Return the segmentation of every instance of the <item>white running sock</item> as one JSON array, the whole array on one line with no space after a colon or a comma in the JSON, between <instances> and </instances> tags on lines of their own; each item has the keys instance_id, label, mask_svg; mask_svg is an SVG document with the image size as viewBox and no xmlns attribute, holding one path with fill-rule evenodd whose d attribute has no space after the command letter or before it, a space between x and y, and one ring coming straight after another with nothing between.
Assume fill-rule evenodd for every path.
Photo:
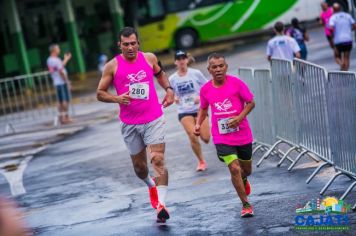
<instances>
[{"instance_id":1,"label":"white running sock","mask_svg":"<svg viewBox=\"0 0 356 236\"><path fill-rule=\"evenodd\" d=\"M142 180L146 183L148 187L152 187L155 186L155 182L153 180L149 174L145 179Z\"/></svg>"},{"instance_id":2,"label":"white running sock","mask_svg":"<svg viewBox=\"0 0 356 236\"><path fill-rule=\"evenodd\" d=\"M165 205L165 200L167 192L167 188L168 186L163 185L159 185L158 187L157 185L158 198L159 202L164 205Z\"/></svg>"}]
</instances>

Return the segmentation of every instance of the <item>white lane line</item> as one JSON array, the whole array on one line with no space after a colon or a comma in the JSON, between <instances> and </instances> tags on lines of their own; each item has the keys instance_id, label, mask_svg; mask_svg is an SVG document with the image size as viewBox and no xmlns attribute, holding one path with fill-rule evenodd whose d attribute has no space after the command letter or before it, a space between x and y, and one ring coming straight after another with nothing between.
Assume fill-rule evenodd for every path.
<instances>
[{"instance_id":1,"label":"white lane line","mask_svg":"<svg viewBox=\"0 0 356 236\"><path fill-rule=\"evenodd\" d=\"M0 154L0 161L1 159L10 158L14 158L24 156L33 155L38 153L44 150L49 146L47 145L45 145L34 149L18 152L14 152L10 153Z\"/></svg>"},{"instance_id":2,"label":"white lane line","mask_svg":"<svg viewBox=\"0 0 356 236\"><path fill-rule=\"evenodd\" d=\"M240 20L233 25L230 30L232 31L230 32L233 32L240 28L242 24L247 20L257 7L261 0L255 0L251 6L245 14L240 18Z\"/></svg>"},{"instance_id":3,"label":"white lane line","mask_svg":"<svg viewBox=\"0 0 356 236\"><path fill-rule=\"evenodd\" d=\"M34 156L28 156L20 162L20 163L16 170L12 171L8 171L5 169L0 169L0 173L4 175L4 176L7 180L9 184L12 196L16 196L21 195L26 193L26 191L23 184L23 175L26 168L29 162L33 157Z\"/></svg>"}]
</instances>

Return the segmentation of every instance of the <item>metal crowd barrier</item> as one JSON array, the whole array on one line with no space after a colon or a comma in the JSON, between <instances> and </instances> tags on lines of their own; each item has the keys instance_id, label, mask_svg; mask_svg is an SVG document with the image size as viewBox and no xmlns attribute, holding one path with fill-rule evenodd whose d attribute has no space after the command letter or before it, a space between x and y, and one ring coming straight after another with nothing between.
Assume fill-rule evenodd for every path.
<instances>
[{"instance_id":1,"label":"metal crowd barrier","mask_svg":"<svg viewBox=\"0 0 356 236\"><path fill-rule=\"evenodd\" d=\"M254 81L256 85L255 94L254 92L255 98L256 106L253 111L253 115L257 117L257 121L255 122L256 130L254 136L258 144L254 151L256 151L260 148L270 148L275 141L274 119L273 108L272 88L272 84L271 73L269 69L255 69L254 72Z\"/></svg>"},{"instance_id":2,"label":"metal crowd barrier","mask_svg":"<svg viewBox=\"0 0 356 236\"><path fill-rule=\"evenodd\" d=\"M306 182L309 183L324 166L333 166L337 172L320 191L321 196L339 175L346 175L353 181L340 199L344 199L356 185L356 73L346 72L327 72L323 67L298 59L294 59L294 68L291 61L274 59L271 63L271 72L267 70L255 70L248 68L241 68L239 72L240 78L244 79L255 95L256 107L249 116L250 123L253 127L255 142L258 148L266 151L257 164L257 168L271 154L277 154L281 159L277 166L281 165L286 159L292 162L288 170L293 168L302 156L307 155L316 161L320 159L324 161L312 174ZM284 153L280 151L278 145L284 143L291 147ZM298 155L293 161L288 155L293 151L297 151ZM356 203L352 208L356 208Z\"/></svg>"},{"instance_id":3,"label":"metal crowd barrier","mask_svg":"<svg viewBox=\"0 0 356 236\"><path fill-rule=\"evenodd\" d=\"M6 133L13 133L17 132L17 129L21 129L21 123L28 121L33 123L51 120L54 126L59 125L56 104L57 98L56 91L53 85L49 72L46 71L32 74L0 79L0 125Z\"/></svg>"},{"instance_id":4,"label":"metal crowd barrier","mask_svg":"<svg viewBox=\"0 0 356 236\"><path fill-rule=\"evenodd\" d=\"M258 168L264 160L268 158L279 145L283 143L288 145L291 147L284 154L277 166L280 166L284 160L294 161L287 156L294 150L299 151L297 130L298 122L295 101L295 91L293 77L293 69L292 62L288 60L276 59L272 59L271 63L272 81L272 92L274 120L275 133L277 141L266 151L257 164Z\"/></svg>"},{"instance_id":5,"label":"metal crowd barrier","mask_svg":"<svg viewBox=\"0 0 356 236\"><path fill-rule=\"evenodd\" d=\"M323 67L298 59L294 60L294 69L291 61L273 59L271 63L272 79L269 70L255 70L242 68L239 73L253 91L255 95L256 107L250 115L249 120L253 120L255 140L259 147L264 148L269 147L257 164L257 168L270 154L284 154L277 166L278 166L286 159L292 162L288 169L290 171L303 155L307 155L316 161L320 160L326 161L318 167L308 179L307 184L325 165L333 166L337 172L328 182L321 191L321 196L339 175L346 175L353 181L340 199L344 199L356 185L356 74L349 72L327 72ZM283 143L287 144L291 147L284 153L278 149L278 145ZM288 156L293 150L299 153L294 161ZM356 203L352 208L356 208Z\"/></svg>"},{"instance_id":6,"label":"metal crowd barrier","mask_svg":"<svg viewBox=\"0 0 356 236\"><path fill-rule=\"evenodd\" d=\"M308 184L314 176L319 172L322 167L333 164L331 159L330 144L329 124L327 116L327 112L325 86L327 75L326 69L317 65L298 59L294 59L295 72L295 103L298 116L298 133L299 145L302 149L300 154L287 170L291 170L303 155L307 154L316 160L315 155L326 162L316 169L307 181Z\"/></svg>"},{"instance_id":7,"label":"metal crowd barrier","mask_svg":"<svg viewBox=\"0 0 356 236\"><path fill-rule=\"evenodd\" d=\"M254 99L258 105L254 109L248 116L249 123L253 132L255 148L254 148L252 153L255 154L258 150L267 151L271 146L275 139L273 138L274 132L272 104L272 99L270 91L266 90L267 86L271 88L271 83L270 70L254 70L250 68L239 68L239 77L247 84L251 91L254 95ZM274 149L271 153L280 157L284 155L282 151L278 149ZM260 117L266 117L262 123ZM259 105L266 102L266 107ZM266 118L267 114L272 115L267 117ZM265 109L269 109L267 113Z\"/></svg>"},{"instance_id":8,"label":"metal crowd barrier","mask_svg":"<svg viewBox=\"0 0 356 236\"><path fill-rule=\"evenodd\" d=\"M329 181L322 190L321 193L322 195L336 178L341 175L345 175L354 181L345 192L340 199L343 200L356 185L356 73L352 72L339 72L328 72L328 80L326 84L327 106L330 112L328 114L329 124L329 128L331 136L331 154L335 165L335 169L339 171ZM356 209L356 203L352 208Z\"/></svg>"},{"instance_id":9,"label":"metal crowd barrier","mask_svg":"<svg viewBox=\"0 0 356 236\"><path fill-rule=\"evenodd\" d=\"M245 82L248 86L251 91L255 96L256 92L256 85L254 80L253 69L249 68L239 68L238 72L239 76L239 78ZM258 131L258 129L256 129L257 123L257 118L258 118L254 112L253 112L249 114L248 119L250 125L253 133L255 135Z\"/></svg>"}]
</instances>

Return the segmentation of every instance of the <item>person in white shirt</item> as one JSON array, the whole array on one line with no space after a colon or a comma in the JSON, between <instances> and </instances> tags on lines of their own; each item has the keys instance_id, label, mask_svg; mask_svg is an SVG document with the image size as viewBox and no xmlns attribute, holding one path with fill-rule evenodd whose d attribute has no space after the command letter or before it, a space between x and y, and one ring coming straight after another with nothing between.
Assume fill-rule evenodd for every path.
<instances>
[{"instance_id":1,"label":"person in white shirt","mask_svg":"<svg viewBox=\"0 0 356 236\"><path fill-rule=\"evenodd\" d=\"M347 71L350 65L350 52L352 48L352 43L353 39L352 34L352 30L356 30L356 25L355 21L350 14L341 11L341 7L338 3L334 3L333 6L334 14L330 17L329 23L330 29L333 35L334 42L336 50L336 54L335 57L336 63L340 65L340 70Z\"/></svg>"},{"instance_id":2,"label":"person in white shirt","mask_svg":"<svg viewBox=\"0 0 356 236\"><path fill-rule=\"evenodd\" d=\"M200 89L208 81L207 79L200 70L194 69L189 67L190 61L194 61L193 57L188 54L185 51L179 50L175 52L175 64L177 67L177 71L169 77L170 84L174 90L176 104L177 106L178 118L185 130L189 138L192 149L198 160L198 165L195 171L205 171L207 167L202 151L199 139L194 133L194 128L196 124L197 114L200 102ZM211 137L208 119L206 118L202 124L201 138L203 142L208 143Z\"/></svg>"},{"instance_id":3,"label":"person in white shirt","mask_svg":"<svg viewBox=\"0 0 356 236\"><path fill-rule=\"evenodd\" d=\"M276 36L269 40L267 46L267 58L269 61L273 58L280 59L293 60L294 57L299 58L301 57L300 52L300 48L297 42L294 38L284 35L284 24L281 22L276 22L274 26L274 31L276 34Z\"/></svg>"},{"instance_id":4,"label":"person in white shirt","mask_svg":"<svg viewBox=\"0 0 356 236\"><path fill-rule=\"evenodd\" d=\"M70 83L65 66L71 58L71 53L66 53L65 52L63 62L59 57L60 52L60 48L58 44L53 44L49 46L50 55L47 60L47 66L51 75L53 83L55 87L56 91L58 106L59 120L62 124L66 124L72 122L69 118L68 112L68 108L70 100Z\"/></svg>"},{"instance_id":5,"label":"person in white shirt","mask_svg":"<svg viewBox=\"0 0 356 236\"><path fill-rule=\"evenodd\" d=\"M108 61L108 57L104 54L101 54L98 59L98 69L101 75L103 73L105 65Z\"/></svg>"}]
</instances>

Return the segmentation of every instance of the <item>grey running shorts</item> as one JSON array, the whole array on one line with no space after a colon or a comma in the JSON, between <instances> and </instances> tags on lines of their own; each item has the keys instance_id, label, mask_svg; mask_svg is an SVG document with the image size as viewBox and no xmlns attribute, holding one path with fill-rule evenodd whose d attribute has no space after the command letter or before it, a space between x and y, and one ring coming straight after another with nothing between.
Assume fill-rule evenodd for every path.
<instances>
[{"instance_id":1,"label":"grey running shorts","mask_svg":"<svg viewBox=\"0 0 356 236\"><path fill-rule=\"evenodd\" d=\"M162 116L155 120L145 124L134 125L126 124L121 121L121 132L128 150L129 150L130 155L135 155L142 151L147 145L154 144L160 144L165 142L164 116Z\"/></svg>"}]
</instances>

